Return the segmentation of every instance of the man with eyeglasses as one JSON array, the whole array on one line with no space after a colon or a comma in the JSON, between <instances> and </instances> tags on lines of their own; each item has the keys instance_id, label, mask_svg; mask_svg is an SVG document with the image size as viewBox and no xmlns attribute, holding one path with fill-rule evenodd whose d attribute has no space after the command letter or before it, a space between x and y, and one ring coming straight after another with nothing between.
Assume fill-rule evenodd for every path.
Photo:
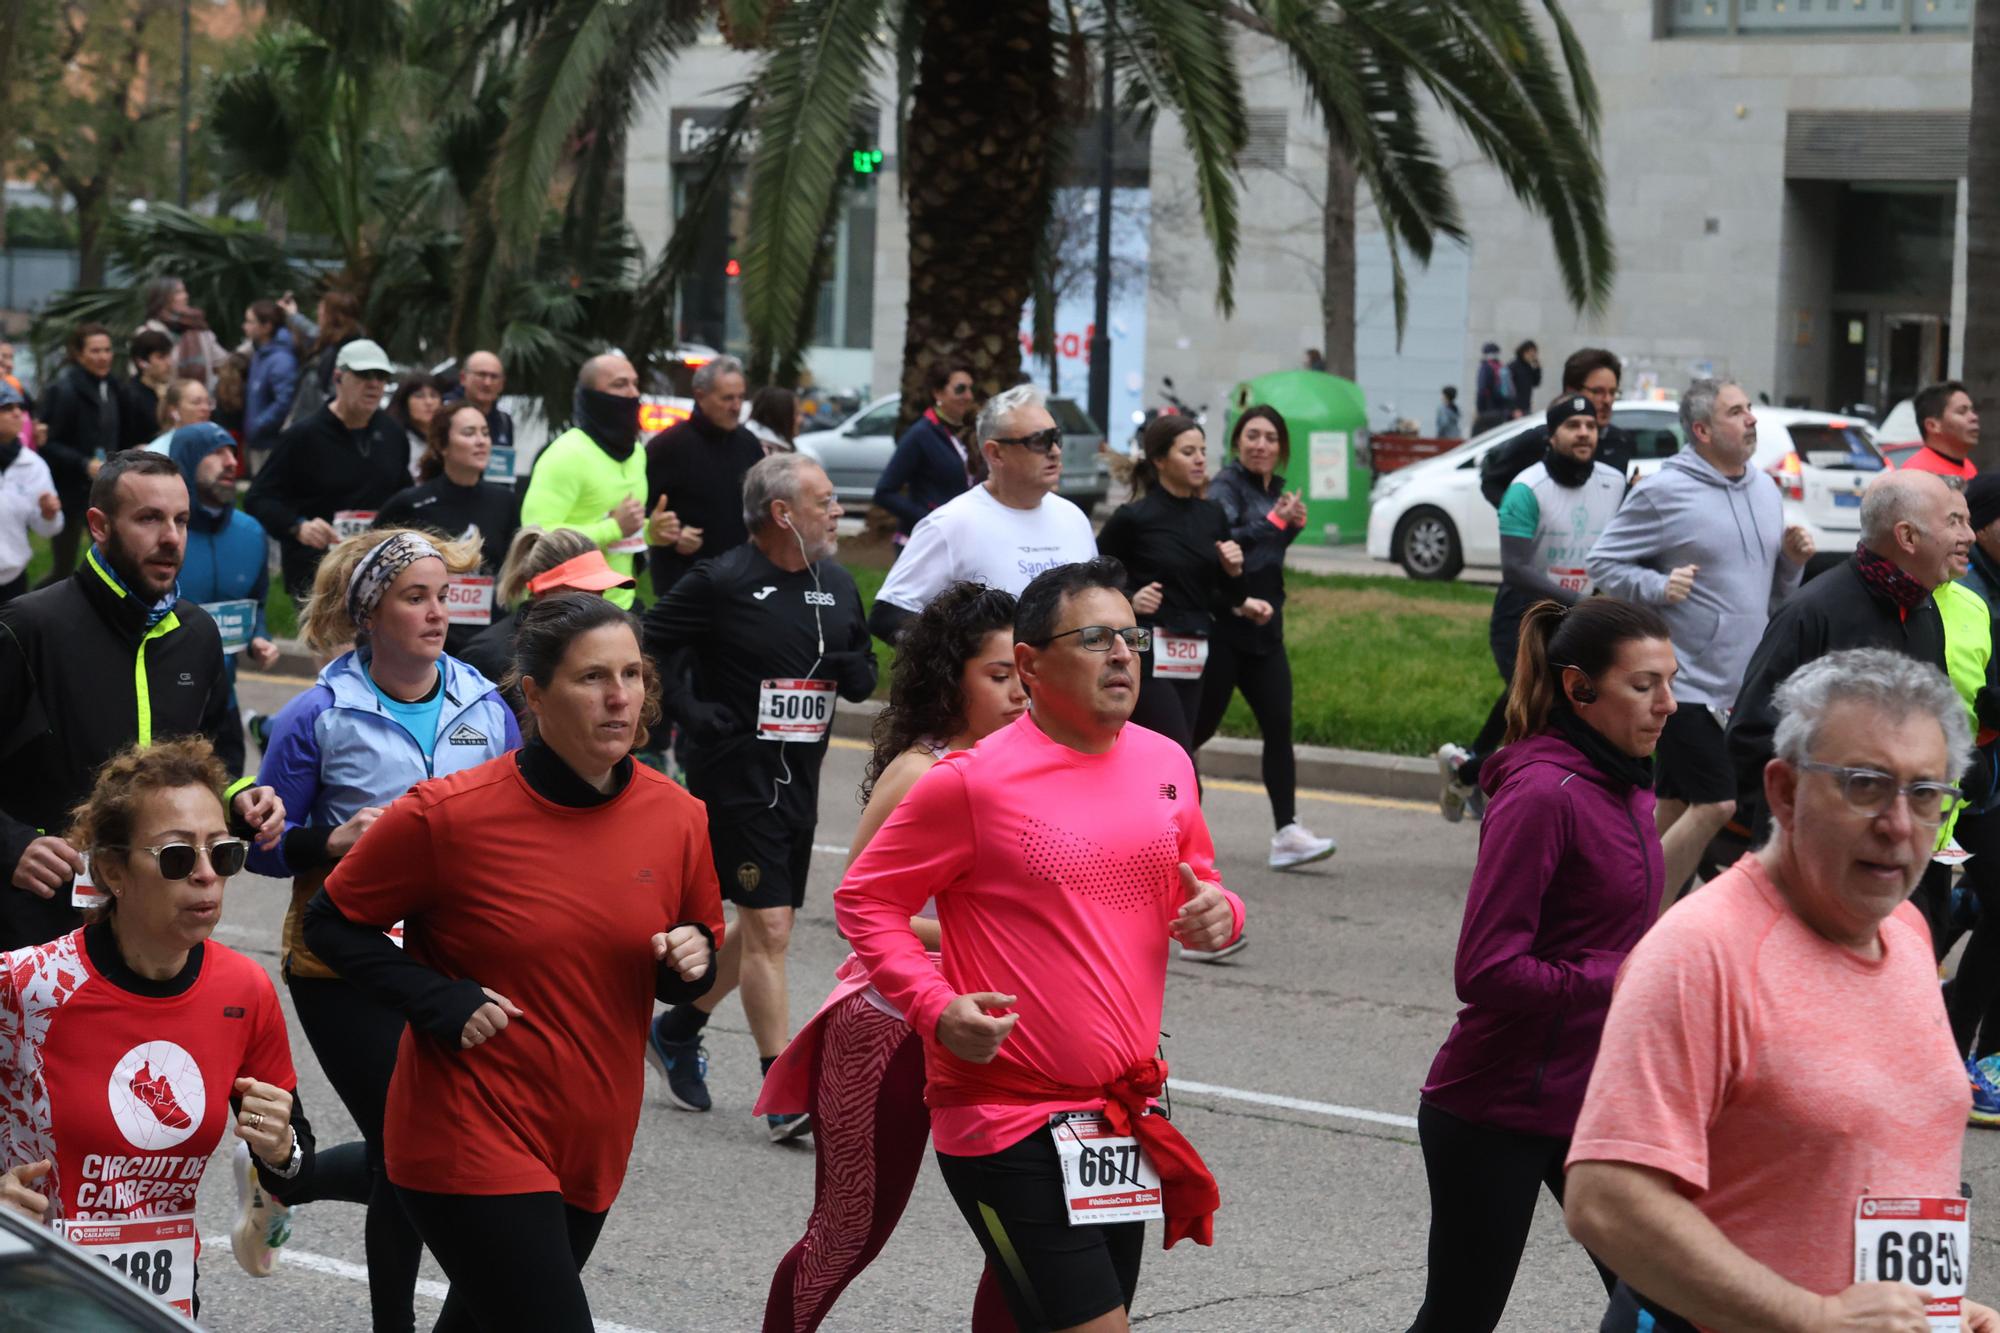
<instances>
[{"instance_id":1,"label":"man with eyeglasses","mask_svg":"<svg viewBox=\"0 0 2000 1333\"><path fill-rule=\"evenodd\" d=\"M1600 1328L1608 1333L1690 1333L1697 1328L1925 1330L1946 1327L1997 1333L2000 1316L1965 1297L1972 1249L1960 1157L1970 1093L1940 997L1928 928L1907 900L1928 861L1938 829L1960 797L1955 783L1972 751L1962 702L1942 670L1879 647L1833 653L1798 669L1774 692L1775 753L1760 775L1773 826L1766 844L1668 913L1637 945L1620 975L1567 1164L1565 1212L1570 1232L1621 1278Z\"/></svg>"},{"instance_id":2,"label":"man with eyeglasses","mask_svg":"<svg viewBox=\"0 0 2000 1333\"><path fill-rule=\"evenodd\" d=\"M974 405L974 383L971 368L946 358L933 365L925 378L934 401L903 434L878 481L872 502L896 516L901 543L926 515L967 490L974 479L976 455L971 454L960 436Z\"/></svg>"},{"instance_id":3,"label":"man with eyeglasses","mask_svg":"<svg viewBox=\"0 0 2000 1333\"><path fill-rule=\"evenodd\" d=\"M234 781L228 791L234 831L273 844L283 831L285 807L273 791L243 776L245 747L216 623L202 607L181 597L179 577L186 551L191 499L178 465L165 455L135 449L114 455L94 478L85 519L92 544L72 576L0 606L0 951L47 942L79 926L89 890L73 886L83 858L64 840L75 808L88 796L104 763L128 747L194 734L205 735Z\"/></svg>"},{"instance_id":4,"label":"man with eyeglasses","mask_svg":"<svg viewBox=\"0 0 2000 1333\"><path fill-rule=\"evenodd\" d=\"M314 575L326 550L341 539L367 529L381 505L409 484L409 448L404 428L381 407L394 367L381 347L369 339L355 339L338 350L332 400L283 432L245 498L244 507L280 545L282 574L287 591L300 602L309 595Z\"/></svg>"},{"instance_id":5,"label":"man with eyeglasses","mask_svg":"<svg viewBox=\"0 0 2000 1333\"><path fill-rule=\"evenodd\" d=\"M1073 503L1055 494L1062 476L1062 436L1039 388L1022 384L991 397L980 410L975 428L988 475L985 481L935 509L919 521L880 590L868 622L871 632L892 645L905 622L921 612L937 594L958 581L972 581L1018 595L1038 574L1061 565L1093 559L1097 545L1087 516Z\"/></svg>"},{"instance_id":6,"label":"man with eyeglasses","mask_svg":"<svg viewBox=\"0 0 2000 1333\"><path fill-rule=\"evenodd\" d=\"M497 405L506 385L504 366L499 357L491 351L479 350L467 355L461 375L461 389L463 400L478 408L486 415L493 451L512 451L514 447L514 423L510 414Z\"/></svg>"},{"instance_id":7,"label":"man with eyeglasses","mask_svg":"<svg viewBox=\"0 0 2000 1333\"><path fill-rule=\"evenodd\" d=\"M1562 366L1560 396L1582 395L1591 401L1598 421L1597 460L1629 480L1636 445L1629 433L1611 422L1623 367L1617 355L1603 348L1585 347L1572 354ZM1551 433L1544 423L1519 433L1487 451L1480 463L1480 482L1482 494L1494 508L1499 509L1514 478L1544 457Z\"/></svg>"},{"instance_id":8,"label":"man with eyeglasses","mask_svg":"<svg viewBox=\"0 0 2000 1333\"><path fill-rule=\"evenodd\" d=\"M1122 1329L1136 1287L1147 1218L1163 1218L1168 1245L1186 1237L1209 1245L1218 1190L1194 1149L1151 1108L1168 1072L1156 1057L1169 939L1201 951L1221 951L1242 934L1243 903L1218 883L1192 761L1171 739L1127 723L1141 685L1137 666L1149 632L1136 624L1121 563L1104 557L1043 572L1019 595L1014 661L1033 701L1032 711L924 774L852 864L835 896L836 919L881 993L924 1039L933 1135L942 1173L1022 1329ZM909 918L934 896L947 944L941 967L931 964Z\"/></svg>"},{"instance_id":9,"label":"man with eyeglasses","mask_svg":"<svg viewBox=\"0 0 2000 1333\"><path fill-rule=\"evenodd\" d=\"M1854 556L1805 585L1774 615L1749 660L1725 739L1733 771L1738 824L1760 839L1768 822L1763 772L1773 754L1778 723L1777 689L1805 664L1837 651L1861 648L1883 648L1944 672L1947 668L1945 627L1934 592L1964 568L1972 539L1965 497L1932 474L1899 470L1880 474L1865 490L1860 514L1862 538ZM1936 937L1943 939L1949 903L1949 872L1941 865L1928 874L1914 896ZM1698 652L1703 645L1696 630L1685 643L1676 631L1685 677L1690 644ZM1716 637L1732 631L1727 618L1710 630Z\"/></svg>"},{"instance_id":10,"label":"man with eyeglasses","mask_svg":"<svg viewBox=\"0 0 2000 1333\"><path fill-rule=\"evenodd\" d=\"M855 582L834 559L841 508L825 470L801 453L766 456L747 471L738 507L751 520L748 543L698 564L646 613L644 647L661 669L667 714L682 727L688 789L706 804L715 871L736 916L718 953L716 983L703 997L663 1012L652 1028L648 1056L667 1079L671 1104L687 1112L711 1109L701 1037L709 1018L740 981L745 1015L766 1072L791 1038L785 963L793 923L804 900L817 821L819 772L827 752L836 699L865 701L877 682L877 668ZM808 1115L768 1115L767 1130L772 1141L788 1141L811 1128Z\"/></svg>"}]
</instances>

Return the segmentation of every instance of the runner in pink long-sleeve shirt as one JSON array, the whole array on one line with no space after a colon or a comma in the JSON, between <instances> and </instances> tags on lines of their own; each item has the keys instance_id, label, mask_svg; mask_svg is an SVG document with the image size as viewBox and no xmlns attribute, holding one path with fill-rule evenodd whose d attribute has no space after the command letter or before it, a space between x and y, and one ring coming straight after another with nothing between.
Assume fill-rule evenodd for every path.
<instances>
[{"instance_id":1,"label":"runner in pink long-sleeve shirt","mask_svg":"<svg viewBox=\"0 0 2000 1333\"><path fill-rule=\"evenodd\" d=\"M1193 949L1221 949L1242 932L1243 904L1214 881L1213 850L1189 759L1171 740L1127 723L1137 692L1135 622L1117 562L1101 559L1047 571L1024 591L1016 617L1016 665L1031 694L1033 712L926 773L854 863L834 898L838 922L881 993L925 1040L934 1137L946 1182L995 1266L1021 1329L1123 1330L1138 1276L1144 1217L1166 1215L1168 1244L1187 1234L1207 1244L1218 1195L1198 1156L1161 1116L1144 1111L1166 1075L1157 1049L1169 937ZM908 918L934 895L944 938L942 968L932 965Z\"/></svg>"}]
</instances>

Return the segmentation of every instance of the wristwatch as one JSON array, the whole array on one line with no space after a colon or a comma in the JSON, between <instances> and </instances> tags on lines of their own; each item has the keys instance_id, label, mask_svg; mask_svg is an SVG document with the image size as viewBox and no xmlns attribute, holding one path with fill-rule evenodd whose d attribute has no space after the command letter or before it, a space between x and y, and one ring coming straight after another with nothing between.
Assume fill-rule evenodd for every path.
<instances>
[{"instance_id":1,"label":"wristwatch","mask_svg":"<svg viewBox=\"0 0 2000 1333\"><path fill-rule=\"evenodd\" d=\"M283 1167L275 1167L266 1162L262 1163L266 1169L279 1178L289 1180L295 1178L302 1169L303 1161L302 1145L294 1128L291 1154Z\"/></svg>"}]
</instances>

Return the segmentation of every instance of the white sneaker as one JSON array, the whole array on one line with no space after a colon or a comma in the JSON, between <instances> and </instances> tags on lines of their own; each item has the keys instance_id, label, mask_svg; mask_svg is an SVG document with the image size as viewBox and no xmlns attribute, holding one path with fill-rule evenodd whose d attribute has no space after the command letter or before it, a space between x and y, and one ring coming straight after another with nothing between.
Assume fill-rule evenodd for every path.
<instances>
[{"instance_id":1,"label":"white sneaker","mask_svg":"<svg viewBox=\"0 0 2000 1333\"><path fill-rule=\"evenodd\" d=\"M1247 936L1239 934L1238 939L1218 950L1210 951L1190 949L1175 942L1179 957L1182 961L1207 964L1217 963L1242 951L1247 945Z\"/></svg>"},{"instance_id":2,"label":"white sneaker","mask_svg":"<svg viewBox=\"0 0 2000 1333\"><path fill-rule=\"evenodd\" d=\"M1483 794L1470 784L1461 782L1458 777L1459 768L1471 757L1470 752L1458 745L1449 742L1440 746L1434 755L1444 781L1439 793L1439 807L1442 817L1448 822L1461 822L1469 805L1481 800Z\"/></svg>"},{"instance_id":3,"label":"white sneaker","mask_svg":"<svg viewBox=\"0 0 2000 1333\"><path fill-rule=\"evenodd\" d=\"M1322 860L1334 854L1338 847L1334 838L1317 836L1295 820L1276 833L1271 839L1268 866L1273 869L1282 870Z\"/></svg>"},{"instance_id":4,"label":"white sneaker","mask_svg":"<svg viewBox=\"0 0 2000 1333\"><path fill-rule=\"evenodd\" d=\"M289 1208L265 1191L253 1168L248 1143L238 1140L233 1154L232 1165L239 1202L239 1215L231 1234L232 1250L240 1266L252 1277L270 1277L279 1259L278 1250L290 1240Z\"/></svg>"}]
</instances>

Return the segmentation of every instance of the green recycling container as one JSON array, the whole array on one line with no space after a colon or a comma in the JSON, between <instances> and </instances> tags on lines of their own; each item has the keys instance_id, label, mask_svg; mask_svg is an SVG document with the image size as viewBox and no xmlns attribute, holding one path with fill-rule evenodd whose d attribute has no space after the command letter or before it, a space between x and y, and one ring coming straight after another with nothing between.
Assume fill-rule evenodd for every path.
<instances>
[{"instance_id":1,"label":"green recycling container","mask_svg":"<svg viewBox=\"0 0 2000 1333\"><path fill-rule=\"evenodd\" d=\"M1288 489L1302 489L1308 506L1308 521L1298 540L1314 544L1358 543L1366 539L1372 476L1367 462L1366 405L1362 389L1353 381L1323 372L1297 368L1240 381L1231 392L1224 441L1238 416L1252 406L1269 405L1285 416L1290 443L1291 459L1283 469Z\"/></svg>"}]
</instances>

